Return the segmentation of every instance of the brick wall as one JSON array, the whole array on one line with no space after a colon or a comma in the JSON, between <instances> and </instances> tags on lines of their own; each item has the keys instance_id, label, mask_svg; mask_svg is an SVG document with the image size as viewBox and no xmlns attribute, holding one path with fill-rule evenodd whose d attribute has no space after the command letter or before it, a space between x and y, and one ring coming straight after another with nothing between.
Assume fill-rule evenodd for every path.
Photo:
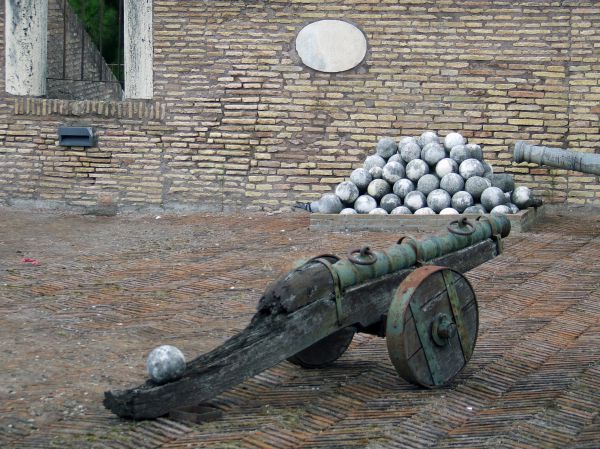
<instances>
[{"instance_id":1,"label":"brick wall","mask_svg":"<svg viewBox=\"0 0 600 449\"><path fill-rule=\"evenodd\" d=\"M0 99L0 200L38 200L86 206L108 196L124 207L160 206L215 210L231 208L275 209L315 198L331 189L364 160L380 137L419 134L427 128L443 134L456 130L484 146L485 157L497 170L515 173L518 183L530 186L548 202L600 206L600 184L595 176L511 162L513 141L520 140L600 153L600 5L594 1L429 1L369 0L235 1L155 0L154 5L155 47L155 98L151 101L105 102L73 102L15 98L4 95ZM326 17L351 21L364 31L370 44L365 62L351 71L337 74L318 73L303 66L294 50L294 36L306 24ZM57 147L56 128L63 123L79 123L97 127L99 148L84 150Z\"/></svg>"}]
</instances>

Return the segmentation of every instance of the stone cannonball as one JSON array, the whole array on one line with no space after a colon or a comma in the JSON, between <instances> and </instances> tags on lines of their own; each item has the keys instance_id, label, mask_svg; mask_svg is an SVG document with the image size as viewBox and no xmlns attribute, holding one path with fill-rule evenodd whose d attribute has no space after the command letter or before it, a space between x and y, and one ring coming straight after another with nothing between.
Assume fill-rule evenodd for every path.
<instances>
[{"instance_id":1,"label":"stone cannonball","mask_svg":"<svg viewBox=\"0 0 600 449\"><path fill-rule=\"evenodd\" d=\"M462 162L459 166L459 174L466 180L474 176L478 176L482 177L484 173L484 169L483 165L479 160L470 158L472 159L467 159Z\"/></svg>"},{"instance_id":2,"label":"stone cannonball","mask_svg":"<svg viewBox=\"0 0 600 449\"><path fill-rule=\"evenodd\" d=\"M506 173L498 173L496 174L492 174L488 176L492 186L500 188L504 192L511 192L515 190L515 184L513 175Z\"/></svg>"},{"instance_id":3,"label":"stone cannonball","mask_svg":"<svg viewBox=\"0 0 600 449\"><path fill-rule=\"evenodd\" d=\"M416 182L423 176L429 173L429 168L428 164L424 161L420 159L415 159L410 161L407 165L405 169L406 174L406 178L410 179L411 181Z\"/></svg>"},{"instance_id":4,"label":"stone cannonball","mask_svg":"<svg viewBox=\"0 0 600 449\"><path fill-rule=\"evenodd\" d=\"M426 197L422 192L418 191L413 191L408 193L404 199L404 206L408 207L412 212L417 210L426 206Z\"/></svg>"},{"instance_id":5,"label":"stone cannonball","mask_svg":"<svg viewBox=\"0 0 600 449\"><path fill-rule=\"evenodd\" d=\"M446 191L451 195L453 195L457 192L463 190L465 184L463 178L457 173L449 173L442 178L440 182L440 188Z\"/></svg>"},{"instance_id":6,"label":"stone cannonball","mask_svg":"<svg viewBox=\"0 0 600 449\"><path fill-rule=\"evenodd\" d=\"M528 207L531 199L531 191L528 187L524 186L520 186L513 190L511 199L514 204L520 209L524 209Z\"/></svg>"},{"instance_id":7,"label":"stone cannonball","mask_svg":"<svg viewBox=\"0 0 600 449\"><path fill-rule=\"evenodd\" d=\"M447 174L452 173L458 173L458 166L457 162L450 158L443 158L436 164L435 168L435 172L437 176L441 179Z\"/></svg>"},{"instance_id":8,"label":"stone cannonball","mask_svg":"<svg viewBox=\"0 0 600 449\"><path fill-rule=\"evenodd\" d=\"M439 188L440 184L439 180L436 175L430 174L426 174L419 179L417 183L417 190L421 191L425 196L429 195L433 191Z\"/></svg>"},{"instance_id":9,"label":"stone cannonball","mask_svg":"<svg viewBox=\"0 0 600 449\"><path fill-rule=\"evenodd\" d=\"M402 205L402 201L395 193L390 193L383 196L380 201L380 207L390 213L393 209Z\"/></svg>"},{"instance_id":10,"label":"stone cannonball","mask_svg":"<svg viewBox=\"0 0 600 449\"><path fill-rule=\"evenodd\" d=\"M343 203L348 204L353 204L356 199L358 198L359 194L359 190L357 186L353 182L349 181L345 181L337 185L335 190L335 194L341 199Z\"/></svg>"},{"instance_id":11,"label":"stone cannonball","mask_svg":"<svg viewBox=\"0 0 600 449\"><path fill-rule=\"evenodd\" d=\"M439 212L439 215L460 215L458 211L451 207L448 207Z\"/></svg>"},{"instance_id":12,"label":"stone cannonball","mask_svg":"<svg viewBox=\"0 0 600 449\"><path fill-rule=\"evenodd\" d=\"M405 162L404 161L399 153L397 153L393 155L388 159L388 163L392 162L396 162L400 163L403 167L405 166Z\"/></svg>"},{"instance_id":13,"label":"stone cannonball","mask_svg":"<svg viewBox=\"0 0 600 449\"><path fill-rule=\"evenodd\" d=\"M446 153L442 145L433 142L428 144L422 149L421 154L421 158L431 166L434 167L438 162L446 157Z\"/></svg>"},{"instance_id":14,"label":"stone cannonball","mask_svg":"<svg viewBox=\"0 0 600 449\"><path fill-rule=\"evenodd\" d=\"M362 195L357 198L354 204L354 208L358 214L368 214L369 212L377 207L377 201L372 197L368 195Z\"/></svg>"},{"instance_id":15,"label":"stone cannonball","mask_svg":"<svg viewBox=\"0 0 600 449\"><path fill-rule=\"evenodd\" d=\"M377 200L381 199L385 195L391 192L391 188L390 184L386 181L382 179L374 179L369 185L367 189L367 193L371 196Z\"/></svg>"},{"instance_id":16,"label":"stone cannonball","mask_svg":"<svg viewBox=\"0 0 600 449\"><path fill-rule=\"evenodd\" d=\"M345 208L339 213L342 215L348 215L357 214L358 212L353 208Z\"/></svg>"},{"instance_id":17,"label":"stone cannonball","mask_svg":"<svg viewBox=\"0 0 600 449\"><path fill-rule=\"evenodd\" d=\"M470 193L475 201L479 200L484 190L491 186L491 182L487 179L482 177L477 176L473 176L466 181L465 186L465 190Z\"/></svg>"},{"instance_id":18,"label":"stone cannonball","mask_svg":"<svg viewBox=\"0 0 600 449\"><path fill-rule=\"evenodd\" d=\"M427 207L424 207L419 209L414 212L414 215L435 215L436 213L431 208Z\"/></svg>"},{"instance_id":19,"label":"stone cannonball","mask_svg":"<svg viewBox=\"0 0 600 449\"><path fill-rule=\"evenodd\" d=\"M344 206L340 198L335 194L331 193L327 193L322 196L319 201L319 212L325 214L339 214L344 207Z\"/></svg>"},{"instance_id":20,"label":"stone cannonball","mask_svg":"<svg viewBox=\"0 0 600 449\"><path fill-rule=\"evenodd\" d=\"M382 174L382 178L392 185L400 179L404 178L405 174L405 168L401 163L397 162L388 162L383 168Z\"/></svg>"},{"instance_id":21,"label":"stone cannonball","mask_svg":"<svg viewBox=\"0 0 600 449\"><path fill-rule=\"evenodd\" d=\"M428 194L427 199L427 204L434 212L439 213L446 208L450 207L451 203L451 198L450 194L446 191L442 189L436 189Z\"/></svg>"},{"instance_id":22,"label":"stone cannonball","mask_svg":"<svg viewBox=\"0 0 600 449\"><path fill-rule=\"evenodd\" d=\"M402 199L404 199L408 193L415 190L415 186L413 182L407 178L403 178L394 183L393 188L393 192Z\"/></svg>"},{"instance_id":23,"label":"stone cannonball","mask_svg":"<svg viewBox=\"0 0 600 449\"><path fill-rule=\"evenodd\" d=\"M432 142L439 143L439 139L438 134L432 131L424 131L418 139L418 142L421 147L422 148L426 146L427 144Z\"/></svg>"},{"instance_id":24,"label":"stone cannonball","mask_svg":"<svg viewBox=\"0 0 600 449\"><path fill-rule=\"evenodd\" d=\"M382 168L378 166L375 166L369 169L369 174L371 175L372 179L381 179L383 175L383 170Z\"/></svg>"},{"instance_id":25,"label":"stone cannonball","mask_svg":"<svg viewBox=\"0 0 600 449\"><path fill-rule=\"evenodd\" d=\"M413 160L420 158L421 154L421 147L417 143L413 142L408 142L400 147L399 151L403 160L408 163Z\"/></svg>"},{"instance_id":26,"label":"stone cannonball","mask_svg":"<svg viewBox=\"0 0 600 449\"><path fill-rule=\"evenodd\" d=\"M482 176L487 177L493 175L493 167L488 162L482 161L482 163L484 167L484 175Z\"/></svg>"},{"instance_id":27,"label":"stone cannonball","mask_svg":"<svg viewBox=\"0 0 600 449\"><path fill-rule=\"evenodd\" d=\"M450 150L449 157L454 160L460 165L464 160L468 159L468 154L466 149L464 145L457 145Z\"/></svg>"},{"instance_id":28,"label":"stone cannonball","mask_svg":"<svg viewBox=\"0 0 600 449\"><path fill-rule=\"evenodd\" d=\"M369 214L374 215L388 215L388 213L385 209L381 208L378 207L370 211Z\"/></svg>"},{"instance_id":29,"label":"stone cannonball","mask_svg":"<svg viewBox=\"0 0 600 449\"><path fill-rule=\"evenodd\" d=\"M460 133L454 132L452 132L445 136L444 141L444 145L445 149L449 151L454 147L458 145L464 145L466 144L466 140Z\"/></svg>"},{"instance_id":30,"label":"stone cannonball","mask_svg":"<svg viewBox=\"0 0 600 449\"><path fill-rule=\"evenodd\" d=\"M398 207L397 207L390 212L391 215L408 215L412 214L412 212L408 207L404 206L400 206Z\"/></svg>"},{"instance_id":31,"label":"stone cannonball","mask_svg":"<svg viewBox=\"0 0 600 449\"><path fill-rule=\"evenodd\" d=\"M400 147L408 143L413 143L418 144L418 142L417 138L410 136L404 136L400 138L398 146Z\"/></svg>"},{"instance_id":32,"label":"stone cannonball","mask_svg":"<svg viewBox=\"0 0 600 449\"><path fill-rule=\"evenodd\" d=\"M387 160L390 157L398 151L398 145L394 139L388 137L384 137L377 142L376 149L376 153L383 158Z\"/></svg>"},{"instance_id":33,"label":"stone cannonball","mask_svg":"<svg viewBox=\"0 0 600 449\"><path fill-rule=\"evenodd\" d=\"M478 159L476 160L483 161L483 152L481 146L476 144L466 144L465 147L468 157L469 158Z\"/></svg>"},{"instance_id":34,"label":"stone cannonball","mask_svg":"<svg viewBox=\"0 0 600 449\"><path fill-rule=\"evenodd\" d=\"M519 209L515 204L511 203L507 203L506 206L510 208L511 214L517 214L519 211Z\"/></svg>"},{"instance_id":35,"label":"stone cannonball","mask_svg":"<svg viewBox=\"0 0 600 449\"><path fill-rule=\"evenodd\" d=\"M156 384L161 384L179 379L184 373L186 366L185 358L182 352L176 347L169 345L163 345L155 348L149 353L146 366L150 377Z\"/></svg>"},{"instance_id":36,"label":"stone cannonball","mask_svg":"<svg viewBox=\"0 0 600 449\"><path fill-rule=\"evenodd\" d=\"M369 184L372 180L372 176L369 173L365 168L356 168L350 175L350 181L354 183L358 188L360 192L365 192Z\"/></svg>"},{"instance_id":37,"label":"stone cannonball","mask_svg":"<svg viewBox=\"0 0 600 449\"><path fill-rule=\"evenodd\" d=\"M466 208L463 212L465 214L486 214L487 212L485 208L480 204L476 204L474 205Z\"/></svg>"},{"instance_id":38,"label":"stone cannonball","mask_svg":"<svg viewBox=\"0 0 600 449\"><path fill-rule=\"evenodd\" d=\"M377 154L375 154L367 157L363 163L363 167L367 170L369 170L373 167L377 166L382 168L386 165L386 160Z\"/></svg>"},{"instance_id":39,"label":"stone cannonball","mask_svg":"<svg viewBox=\"0 0 600 449\"><path fill-rule=\"evenodd\" d=\"M467 208L473 205L474 203L472 196L468 192L464 191L460 191L455 193L452 197L451 204L454 209L461 213Z\"/></svg>"},{"instance_id":40,"label":"stone cannonball","mask_svg":"<svg viewBox=\"0 0 600 449\"><path fill-rule=\"evenodd\" d=\"M500 188L491 186L484 190L481 195L481 203L489 213L494 207L507 203L507 199L506 197Z\"/></svg>"},{"instance_id":41,"label":"stone cannonball","mask_svg":"<svg viewBox=\"0 0 600 449\"><path fill-rule=\"evenodd\" d=\"M490 212L492 214L503 214L505 215L510 214L512 213L510 208L506 205L497 205L499 206L495 206Z\"/></svg>"}]
</instances>

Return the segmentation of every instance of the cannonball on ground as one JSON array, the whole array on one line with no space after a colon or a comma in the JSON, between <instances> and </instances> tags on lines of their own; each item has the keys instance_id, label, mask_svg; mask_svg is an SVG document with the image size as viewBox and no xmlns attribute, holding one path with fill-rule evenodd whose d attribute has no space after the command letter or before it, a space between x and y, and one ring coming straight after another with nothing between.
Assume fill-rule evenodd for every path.
<instances>
[{"instance_id":1,"label":"cannonball on ground","mask_svg":"<svg viewBox=\"0 0 600 449\"><path fill-rule=\"evenodd\" d=\"M494 207L507 203L507 200L503 192L500 188L491 186L484 190L481 195L481 203L489 213Z\"/></svg>"},{"instance_id":2,"label":"cannonball on ground","mask_svg":"<svg viewBox=\"0 0 600 449\"><path fill-rule=\"evenodd\" d=\"M431 208L427 207L424 207L419 209L414 212L414 215L435 215L436 213Z\"/></svg>"},{"instance_id":3,"label":"cannonball on ground","mask_svg":"<svg viewBox=\"0 0 600 449\"><path fill-rule=\"evenodd\" d=\"M408 142L400 147L399 151L403 160L408 163L409 162L416 159L419 159L421 155L421 147L417 143L413 142Z\"/></svg>"},{"instance_id":4,"label":"cannonball on ground","mask_svg":"<svg viewBox=\"0 0 600 449\"><path fill-rule=\"evenodd\" d=\"M412 214L412 212L408 207L404 206L400 206L398 207L397 207L390 212L391 215L408 215Z\"/></svg>"},{"instance_id":5,"label":"cannonball on ground","mask_svg":"<svg viewBox=\"0 0 600 449\"><path fill-rule=\"evenodd\" d=\"M368 214L369 212L377 207L377 201L372 197L368 195L362 195L357 198L354 204L354 208L358 214Z\"/></svg>"},{"instance_id":6,"label":"cannonball on ground","mask_svg":"<svg viewBox=\"0 0 600 449\"><path fill-rule=\"evenodd\" d=\"M413 182L407 178L403 178L394 183L393 188L393 192L402 199L404 199L408 193L415 190L415 186Z\"/></svg>"},{"instance_id":7,"label":"cannonball on ground","mask_svg":"<svg viewBox=\"0 0 600 449\"><path fill-rule=\"evenodd\" d=\"M444 141L444 145L445 149L449 151L454 147L458 145L465 145L466 141L466 140L460 133L454 132L452 132L445 136Z\"/></svg>"},{"instance_id":8,"label":"cannonball on ground","mask_svg":"<svg viewBox=\"0 0 600 449\"><path fill-rule=\"evenodd\" d=\"M421 147L422 148L426 146L427 144L432 142L439 143L439 139L438 134L432 131L424 131L418 139L418 143Z\"/></svg>"},{"instance_id":9,"label":"cannonball on ground","mask_svg":"<svg viewBox=\"0 0 600 449\"><path fill-rule=\"evenodd\" d=\"M383 196L380 201L380 208L384 209L389 213L395 208L401 205L402 201L395 193L390 193Z\"/></svg>"},{"instance_id":10,"label":"cannonball on ground","mask_svg":"<svg viewBox=\"0 0 600 449\"><path fill-rule=\"evenodd\" d=\"M450 195L454 195L457 192L463 190L465 184L463 178L457 173L449 173L442 178L440 182L440 188L446 190Z\"/></svg>"},{"instance_id":11,"label":"cannonball on ground","mask_svg":"<svg viewBox=\"0 0 600 449\"><path fill-rule=\"evenodd\" d=\"M314 213L318 213L320 212L319 205L319 201L313 201L312 203L311 201L309 208L310 212Z\"/></svg>"},{"instance_id":12,"label":"cannonball on ground","mask_svg":"<svg viewBox=\"0 0 600 449\"><path fill-rule=\"evenodd\" d=\"M497 205L499 206L495 206L490 212L492 214L511 214L511 210L508 206L504 205Z\"/></svg>"},{"instance_id":13,"label":"cannonball on ground","mask_svg":"<svg viewBox=\"0 0 600 449\"><path fill-rule=\"evenodd\" d=\"M319 212L325 214L338 214L344 207L340 198L335 194L331 193L327 193L322 196L319 201Z\"/></svg>"},{"instance_id":14,"label":"cannonball on ground","mask_svg":"<svg viewBox=\"0 0 600 449\"><path fill-rule=\"evenodd\" d=\"M378 166L374 166L369 169L369 174L371 175L372 179L381 179L383 175L383 170L382 168Z\"/></svg>"},{"instance_id":15,"label":"cannonball on ground","mask_svg":"<svg viewBox=\"0 0 600 449\"><path fill-rule=\"evenodd\" d=\"M388 159L388 163L393 162L397 162L401 164L404 167L406 163L404 161L399 153L397 153L393 155Z\"/></svg>"},{"instance_id":16,"label":"cannonball on ground","mask_svg":"<svg viewBox=\"0 0 600 449\"><path fill-rule=\"evenodd\" d=\"M375 208L369 212L369 214L376 215L388 215L388 212L382 208Z\"/></svg>"},{"instance_id":17,"label":"cannonball on ground","mask_svg":"<svg viewBox=\"0 0 600 449\"><path fill-rule=\"evenodd\" d=\"M354 201L358 198L359 194L359 190L357 186L353 182L349 181L344 181L337 186L335 190L335 194L341 199L343 203L350 204L354 203Z\"/></svg>"},{"instance_id":18,"label":"cannonball on ground","mask_svg":"<svg viewBox=\"0 0 600 449\"><path fill-rule=\"evenodd\" d=\"M484 169L483 165L480 161L476 159L471 158L463 161L459 166L459 174L466 180L474 176L482 177L484 173Z\"/></svg>"},{"instance_id":19,"label":"cannonball on ground","mask_svg":"<svg viewBox=\"0 0 600 449\"><path fill-rule=\"evenodd\" d=\"M523 209L528 207L531 200L531 191L528 187L524 186L520 186L513 190L512 197L511 196L512 201L519 209Z\"/></svg>"},{"instance_id":20,"label":"cannonball on ground","mask_svg":"<svg viewBox=\"0 0 600 449\"><path fill-rule=\"evenodd\" d=\"M431 166L434 167L438 162L446 157L446 153L442 145L433 142L428 144L422 149L421 154L421 158Z\"/></svg>"},{"instance_id":21,"label":"cannonball on ground","mask_svg":"<svg viewBox=\"0 0 600 449\"><path fill-rule=\"evenodd\" d=\"M401 163L397 162L388 162L383 168L382 174L382 178L392 185L400 179L404 178L405 174L405 168Z\"/></svg>"},{"instance_id":22,"label":"cannonball on ground","mask_svg":"<svg viewBox=\"0 0 600 449\"><path fill-rule=\"evenodd\" d=\"M405 169L406 177L414 182L418 181L424 175L429 173L429 168L428 164L424 161L420 159L412 159L407 165Z\"/></svg>"},{"instance_id":23,"label":"cannonball on ground","mask_svg":"<svg viewBox=\"0 0 600 449\"><path fill-rule=\"evenodd\" d=\"M348 215L357 214L358 212L353 208L345 208L339 213L343 215Z\"/></svg>"},{"instance_id":24,"label":"cannonball on ground","mask_svg":"<svg viewBox=\"0 0 600 449\"><path fill-rule=\"evenodd\" d=\"M475 204L475 205L467 207L463 212L465 214L483 214L487 213L486 209L480 204Z\"/></svg>"},{"instance_id":25,"label":"cannonball on ground","mask_svg":"<svg viewBox=\"0 0 600 449\"><path fill-rule=\"evenodd\" d=\"M442 189L435 189L428 194L427 199L427 203L428 207L438 213L447 208L451 206L451 198L450 194L446 191Z\"/></svg>"},{"instance_id":26,"label":"cannonball on ground","mask_svg":"<svg viewBox=\"0 0 600 449\"><path fill-rule=\"evenodd\" d=\"M388 137L384 137L377 142L376 149L376 153L383 158L387 159L397 152L398 146L394 139Z\"/></svg>"},{"instance_id":27,"label":"cannonball on ground","mask_svg":"<svg viewBox=\"0 0 600 449\"><path fill-rule=\"evenodd\" d=\"M511 192L515 190L515 184L513 175L506 173L499 173L495 174L492 174L487 177L491 182L491 186L500 188L504 192Z\"/></svg>"},{"instance_id":28,"label":"cannonball on ground","mask_svg":"<svg viewBox=\"0 0 600 449\"><path fill-rule=\"evenodd\" d=\"M155 348L149 353L146 366L150 377L156 384L161 384L179 379L183 374L185 370L186 364L185 358L182 352L176 347L169 345L162 345Z\"/></svg>"},{"instance_id":29,"label":"cannonball on ground","mask_svg":"<svg viewBox=\"0 0 600 449\"><path fill-rule=\"evenodd\" d=\"M474 144L465 144L465 149L467 153L468 158L471 158L476 159L480 161L483 161L483 152L480 145Z\"/></svg>"},{"instance_id":30,"label":"cannonball on ground","mask_svg":"<svg viewBox=\"0 0 600 449\"><path fill-rule=\"evenodd\" d=\"M377 166L382 168L384 167L386 163L385 159L378 155L379 154L375 154L367 157L364 162L363 166L366 170L370 170L373 167Z\"/></svg>"},{"instance_id":31,"label":"cannonball on ground","mask_svg":"<svg viewBox=\"0 0 600 449\"><path fill-rule=\"evenodd\" d=\"M410 209L413 212L426 206L426 197L422 192L418 191L413 191L408 193L404 199L404 205Z\"/></svg>"},{"instance_id":32,"label":"cannonball on ground","mask_svg":"<svg viewBox=\"0 0 600 449\"><path fill-rule=\"evenodd\" d=\"M493 167L488 163L484 161L482 161L482 162L484 169L484 177L491 176L493 173Z\"/></svg>"},{"instance_id":33,"label":"cannonball on ground","mask_svg":"<svg viewBox=\"0 0 600 449\"><path fill-rule=\"evenodd\" d=\"M509 207L510 210L512 214L517 214L519 211L519 209L515 204L511 203L507 203L506 206Z\"/></svg>"},{"instance_id":34,"label":"cannonball on ground","mask_svg":"<svg viewBox=\"0 0 600 449\"><path fill-rule=\"evenodd\" d=\"M448 207L439 212L439 215L459 215L459 213L456 209L449 207Z\"/></svg>"},{"instance_id":35,"label":"cannonball on ground","mask_svg":"<svg viewBox=\"0 0 600 449\"><path fill-rule=\"evenodd\" d=\"M457 145L450 150L449 157L454 160L460 165L464 160L468 159L468 154L466 149L464 145Z\"/></svg>"},{"instance_id":36,"label":"cannonball on ground","mask_svg":"<svg viewBox=\"0 0 600 449\"><path fill-rule=\"evenodd\" d=\"M468 179L465 184L465 190L470 193L475 201L479 200L484 190L491 186L491 182L487 179L479 176L473 176Z\"/></svg>"},{"instance_id":37,"label":"cannonball on ground","mask_svg":"<svg viewBox=\"0 0 600 449\"><path fill-rule=\"evenodd\" d=\"M358 187L359 191L364 192L367 188L369 184L372 180L372 176L369 173L365 168L356 168L350 175L350 181L354 183Z\"/></svg>"},{"instance_id":38,"label":"cannonball on ground","mask_svg":"<svg viewBox=\"0 0 600 449\"><path fill-rule=\"evenodd\" d=\"M435 172L437 176L441 179L447 174L452 173L458 173L458 166L457 162L450 158L443 158L436 164L435 168Z\"/></svg>"},{"instance_id":39,"label":"cannonball on ground","mask_svg":"<svg viewBox=\"0 0 600 449\"><path fill-rule=\"evenodd\" d=\"M452 197L451 204L454 209L461 213L467 208L473 205L474 203L472 196L468 192L464 191L460 191L455 193Z\"/></svg>"},{"instance_id":40,"label":"cannonball on ground","mask_svg":"<svg viewBox=\"0 0 600 449\"><path fill-rule=\"evenodd\" d=\"M381 198L385 195L391 192L391 188L390 184L386 181L382 179L374 179L369 185L367 189L367 193L378 201Z\"/></svg>"},{"instance_id":41,"label":"cannonball on ground","mask_svg":"<svg viewBox=\"0 0 600 449\"><path fill-rule=\"evenodd\" d=\"M429 195L433 191L439 188L440 184L439 180L436 175L430 174L426 174L419 179L417 183L417 190L421 191L425 196Z\"/></svg>"}]
</instances>

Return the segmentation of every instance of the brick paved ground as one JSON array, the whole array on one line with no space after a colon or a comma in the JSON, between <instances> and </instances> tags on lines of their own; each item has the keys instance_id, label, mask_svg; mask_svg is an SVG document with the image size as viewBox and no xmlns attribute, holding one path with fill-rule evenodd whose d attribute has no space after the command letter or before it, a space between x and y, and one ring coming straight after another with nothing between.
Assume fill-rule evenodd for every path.
<instances>
[{"instance_id":1,"label":"brick paved ground","mask_svg":"<svg viewBox=\"0 0 600 449\"><path fill-rule=\"evenodd\" d=\"M143 379L146 353L160 343L176 344L190 357L213 348L245 326L264 287L297 258L323 252L343 254L358 241L382 248L398 238L390 233L327 234L308 231L308 216L272 217L222 215L93 217L41 212L29 213L0 207L0 447L29 448L189 448L382 448L395 447L600 448L600 218L591 216L575 218L551 216L532 233L509 237L504 255L470 272L480 303L480 336L473 359L451 388L432 391L419 389L398 378L389 360L383 339L358 335L349 350L332 368L306 371L285 362L212 401L225 412L221 419L204 425L182 424L166 419L136 423L121 420L106 411L101 403L104 390L135 385ZM22 263L23 258L37 258L38 266Z\"/></svg>"}]
</instances>

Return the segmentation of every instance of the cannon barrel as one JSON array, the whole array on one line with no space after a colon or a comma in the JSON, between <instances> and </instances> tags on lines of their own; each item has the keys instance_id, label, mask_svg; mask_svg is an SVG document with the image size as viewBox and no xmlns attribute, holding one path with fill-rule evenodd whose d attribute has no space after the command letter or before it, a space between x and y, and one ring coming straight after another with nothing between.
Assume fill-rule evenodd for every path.
<instances>
[{"instance_id":1,"label":"cannon barrel","mask_svg":"<svg viewBox=\"0 0 600 449\"><path fill-rule=\"evenodd\" d=\"M514 149L514 162L529 162L570 170L578 171L590 174L600 175L600 154L586 153L543 146L535 146L522 141L516 141Z\"/></svg>"},{"instance_id":2,"label":"cannon barrel","mask_svg":"<svg viewBox=\"0 0 600 449\"><path fill-rule=\"evenodd\" d=\"M495 257L500 251L502 238L510 233L510 222L506 216L492 215L474 223L466 220L455 220L448 228L449 234L417 241L413 238L402 238L385 251L355 250L345 260L331 255L319 256L308 261L283 276L268 287L259 302L256 313L247 327L215 349L188 362L182 378L159 385L150 380L134 388L105 392L104 405L118 416L133 419L149 419L158 417L180 408L205 402L249 378L286 360L307 368L324 366L342 356L357 331L388 337L388 352L399 374L411 382L428 387L444 386L460 371L470 358L475 344L478 326L477 301L469 282L461 274Z\"/></svg>"}]
</instances>

